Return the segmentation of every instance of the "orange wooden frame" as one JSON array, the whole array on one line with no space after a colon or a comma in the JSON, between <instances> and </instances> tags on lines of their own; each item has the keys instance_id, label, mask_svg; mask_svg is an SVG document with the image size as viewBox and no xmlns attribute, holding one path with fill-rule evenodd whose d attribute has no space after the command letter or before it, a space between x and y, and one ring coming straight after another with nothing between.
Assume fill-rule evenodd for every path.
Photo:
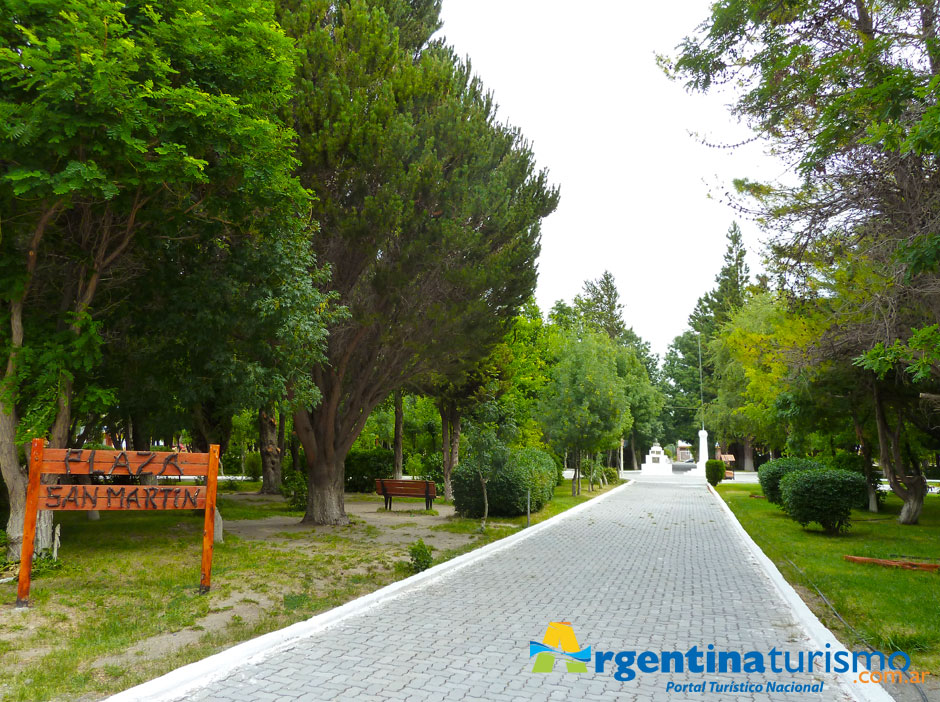
<instances>
[{"instance_id":1,"label":"orange wooden frame","mask_svg":"<svg viewBox=\"0 0 940 702\"><path fill-rule=\"evenodd\" d=\"M200 592L205 594L210 588L219 456L219 445L211 445L208 454L183 453L46 449L44 440L37 438L32 441L16 607L28 607L37 517L38 510L138 510L205 509L201 567ZM41 475L127 475L137 477L144 475L206 477L206 486L94 485L46 485L41 482Z\"/></svg>"}]
</instances>

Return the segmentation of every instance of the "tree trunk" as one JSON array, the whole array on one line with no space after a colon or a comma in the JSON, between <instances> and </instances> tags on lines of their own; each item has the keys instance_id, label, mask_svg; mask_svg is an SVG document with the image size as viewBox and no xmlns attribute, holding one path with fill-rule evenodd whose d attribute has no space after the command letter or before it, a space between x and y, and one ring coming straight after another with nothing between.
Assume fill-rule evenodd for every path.
<instances>
[{"instance_id":1,"label":"tree trunk","mask_svg":"<svg viewBox=\"0 0 940 702\"><path fill-rule=\"evenodd\" d=\"M459 465L459 445L461 433L461 418L459 412L454 408L451 423L451 458L450 462L452 471ZM447 499L452 499L452 489L451 496Z\"/></svg>"},{"instance_id":2,"label":"tree trunk","mask_svg":"<svg viewBox=\"0 0 940 702\"><path fill-rule=\"evenodd\" d=\"M866 439L863 429L854 411L852 417L855 431L864 461L863 470L866 480L868 495L868 511L872 513L879 513L878 494L878 485L879 481L875 478L872 459L872 451L870 443Z\"/></svg>"},{"instance_id":3,"label":"tree trunk","mask_svg":"<svg viewBox=\"0 0 940 702\"><path fill-rule=\"evenodd\" d=\"M484 505L483 517L481 524L481 531L485 531L488 514L488 504L487 481L481 471L479 474L482 490Z\"/></svg>"},{"instance_id":4,"label":"tree trunk","mask_svg":"<svg viewBox=\"0 0 940 702\"><path fill-rule=\"evenodd\" d=\"M438 407L441 420L442 434L441 447L443 476L444 482L445 500L449 499L447 491L452 490L450 480L451 472L449 463L450 459L450 426L447 415L446 402L441 400Z\"/></svg>"},{"instance_id":5,"label":"tree trunk","mask_svg":"<svg viewBox=\"0 0 940 702\"><path fill-rule=\"evenodd\" d=\"M752 437L747 436L744 438L743 449L743 470L749 472L754 472L754 450Z\"/></svg>"},{"instance_id":6,"label":"tree trunk","mask_svg":"<svg viewBox=\"0 0 940 702\"><path fill-rule=\"evenodd\" d=\"M279 494L281 486L281 465L277 442L277 427L274 417L269 413L267 408L260 408L258 413L259 435L259 445L262 467L262 479L261 494Z\"/></svg>"},{"instance_id":7,"label":"tree trunk","mask_svg":"<svg viewBox=\"0 0 940 702\"><path fill-rule=\"evenodd\" d=\"M299 472L301 468L299 445L299 440L295 431L291 436L290 442L291 462L293 470Z\"/></svg>"},{"instance_id":8,"label":"tree trunk","mask_svg":"<svg viewBox=\"0 0 940 702\"><path fill-rule=\"evenodd\" d=\"M460 417L456 404L442 399L438 406L442 422L442 447L444 490L444 499L452 502L453 496L451 477L453 469L459 464Z\"/></svg>"},{"instance_id":9,"label":"tree trunk","mask_svg":"<svg viewBox=\"0 0 940 702\"><path fill-rule=\"evenodd\" d=\"M344 510L344 472L341 462L338 466L334 461L345 460L334 457L333 462L320 455L314 456L312 461L309 453L307 462L309 475L307 509L302 523L336 525L349 525L349 520Z\"/></svg>"},{"instance_id":10,"label":"tree trunk","mask_svg":"<svg viewBox=\"0 0 940 702\"><path fill-rule=\"evenodd\" d=\"M130 428L131 448L136 451L151 451L151 440L149 432L146 429L146 421L138 414L133 414L130 419ZM140 485L157 485L157 476L154 472L140 475ZM92 517L92 512L88 512L88 517L91 521L99 518L96 511Z\"/></svg>"},{"instance_id":11,"label":"tree trunk","mask_svg":"<svg viewBox=\"0 0 940 702\"><path fill-rule=\"evenodd\" d=\"M400 480L403 476L403 391L400 389L394 393L394 436L393 440L394 460L394 478Z\"/></svg>"},{"instance_id":12,"label":"tree trunk","mask_svg":"<svg viewBox=\"0 0 940 702\"><path fill-rule=\"evenodd\" d=\"M878 430L880 454L880 466L893 491L904 503L898 520L901 524L912 525L917 523L922 509L927 486L924 477L915 467L913 476L908 474L903 462L901 450L901 435L903 420L901 416L897 416L896 427L892 430L885 415L884 407L877 381L873 383L876 423Z\"/></svg>"},{"instance_id":13,"label":"tree trunk","mask_svg":"<svg viewBox=\"0 0 940 702\"><path fill-rule=\"evenodd\" d=\"M323 395L321 403L314 410L298 409L294 415L294 428L303 447L307 469L308 489L307 507L302 523L324 525L347 525L349 521L344 510L345 460L350 448L360 433L371 411L383 399L376 394L352 408L346 408L345 412L349 415L344 422L339 410L341 390L335 382L335 378L320 375L318 384Z\"/></svg>"},{"instance_id":14,"label":"tree trunk","mask_svg":"<svg viewBox=\"0 0 940 702\"><path fill-rule=\"evenodd\" d=\"M19 461L17 448L15 443L16 427L15 411L0 399L0 469L8 491L10 512L6 528L8 539L6 554L6 560L15 562L19 560L22 546L28 474Z\"/></svg>"},{"instance_id":15,"label":"tree trunk","mask_svg":"<svg viewBox=\"0 0 940 702\"><path fill-rule=\"evenodd\" d=\"M572 483L571 484L572 496L576 496L577 494L578 461L579 452L575 452L572 463L573 463Z\"/></svg>"},{"instance_id":16,"label":"tree trunk","mask_svg":"<svg viewBox=\"0 0 940 702\"><path fill-rule=\"evenodd\" d=\"M632 468L635 472L639 470L636 439L635 431L631 431L631 436L630 449L632 457Z\"/></svg>"},{"instance_id":17,"label":"tree trunk","mask_svg":"<svg viewBox=\"0 0 940 702\"><path fill-rule=\"evenodd\" d=\"M277 443L279 462L279 471L280 469L280 463L285 454L286 444L286 414L280 406L278 409L278 422Z\"/></svg>"}]
</instances>

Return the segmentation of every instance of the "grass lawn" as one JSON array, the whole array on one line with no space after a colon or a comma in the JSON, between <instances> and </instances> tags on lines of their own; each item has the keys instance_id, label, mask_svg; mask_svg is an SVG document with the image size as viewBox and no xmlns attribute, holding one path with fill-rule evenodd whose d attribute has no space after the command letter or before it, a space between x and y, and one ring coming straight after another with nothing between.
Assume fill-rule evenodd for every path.
<instances>
[{"instance_id":1,"label":"grass lawn","mask_svg":"<svg viewBox=\"0 0 940 702\"><path fill-rule=\"evenodd\" d=\"M364 502L363 508L383 521L377 526L355 516L348 527L319 527L274 534L263 540L240 538L229 531L214 552L211 593L198 595L202 516L191 511L143 512L101 512L100 521L90 522L82 512L61 512L55 515L63 530L58 568L34 568L30 610L13 610L16 582L0 584L0 700L96 699L127 688L239 642L307 618L409 575L406 550L383 537L407 535L408 543L422 533L415 520L434 518L459 535L478 531L480 521L426 514L422 497L392 513L377 514L383 498L377 495L347 495L347 502ZM301 515L276 498L248 495L240 483L241 498L222 492L219 507L227 522L277 517L296 528ZM517 531L526 524L524 516L511 519L497 518L496 527L468 538L465 547L435 551L437 563ZM601 493L587 493L572 499L569 482L556 490L556 499L532 517L539 522ZM435 533L424 527L424 537Z\"/></svg>"},{"instance_id":2,"label":"grass lawn","mask_svg":"<svg viewBox=\"0 0 940 702\"><path fill-rule=\"evenodd\" d=\"M896 520L902 502L891 494L879 515L857 510L852 515L852 526L848 533L835 537L825 536L816 524L805 529L785 515L781 509L763 499L752 498L751 494L762 495L760 485L721 483L718 490L750 535L801 595L817 616L850 648L863 648L864 644L834 616L829 608L816 593L813 586L820 590L844 619L878 650L903 650L911 656L914 668L940 675L940 575L933 572L909 570L846 562L843 555L938 562L940 558L940 497L928 494L919 525L902 527Z\"/></svg>"}]
</instances>

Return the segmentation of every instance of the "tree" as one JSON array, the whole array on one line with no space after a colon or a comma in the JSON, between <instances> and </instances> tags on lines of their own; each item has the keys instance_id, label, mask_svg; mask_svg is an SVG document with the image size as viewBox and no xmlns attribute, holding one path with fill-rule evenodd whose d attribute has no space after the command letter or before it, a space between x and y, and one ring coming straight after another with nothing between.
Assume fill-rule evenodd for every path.
<instances>
[{"instance_id":1,"label":"tree","mask_svg":"<svg viewBox=\"0 0 940 702\"><path fill-rule=\"evenodd\" d=\"M726 235L727 243L723 265L715 279L716 287L700 298L689 319L689 326L709 341L714 337L721 325L728 321L734 311L742 306L746 300L748 288L750 284L749 269L745 260L746 253L741 232L737 223L733 222Z\"/></svg>"},{"instance_id":2,"label":"tree","mask_svg":"<svg viewBox=\"0 0 940 702\"><path fill-rule=\"evenodd\" d=\"M664 359L662 388L667 397L668 419L667 436L677 439L693 436L698 430L704 408L716 398L716 391L713 380L715 369L707 352L710 343L720 328L747 299L750 285L748 268L741 233L737 223L732 223L726 235L727 243L723 266L715 277L716 287L699 298L688 322L690 330L675 338ZM703 409L696 413L697 406Z\"/></svg>"},{"instance_id":3,"label":"tree","mask_svg":"<svg viewBox=\"0 0 940 702\"><path fill-rule=\"evenodd\" d=\"M569 451L573 454L575 475L572 485L573 495L577 492L581 462L585 455L613 447L631 426L633 421L628 404L626 381L618 374L616 348L606 335L589 332L582 339L571 338L554 370L551 382L545 387L540 406L543 427L552 444L561 452Z\"/></svg>"},{"instance_id":4,"label":"tree","mask_svg":"<svg viewBox=\"0 0 940 702\"><path fill-rule=\"evenodd\" d=\"M4 268L0 289L4 312L6 363L0 407L0 467L11 498L8 554L15 557L20 542L26 477L17 449L33 436L49 434L52 446L66 446L76 403L88 408L105 398L105 388L88 385L85 398L75 396L75 381L90 377L100 359L100 326L95 317L95 299L108 289L127 285L143 271L133 265L135 248L165 237L189 236L222 242L285 223L307 199L291 173L290 132L275 116L288 97L293 64L291 45L274 23L270 6L259 0L237 4L176 0L145 5L69 0L53 11L45 4L14 0L0 8L0 247Z\"/></svg>"},{"instance_id":5,"label":"tree","mask_svg":"<svg viewBox=\"0 0 940 702\"><path fill-rule=\"evenodd\" d=\"M613 340L621 339L625 334L627 329L622 316L623 305L619 300L619 294L612 274L605 270L601 277L595 281L585 281L582 294L576 296L574 300L574 309L581 317L587 325L607 335Z\"/></svg>"},{"instance_id":6,"label":"tree","mask_svg":"<svg viewBox=\"0 0 940 702\"><path fill-rule=\"evenodd\" d=\"M936 3L812 0L783 6L756 1L716 4L697 36L686 39L675 67L693 89L707 90L717 82L733 81L743 89L733 108L744 119L795 167L801 182L790 185L737 182L739 192L754 197L753 212L776 232L772 252L781 278L803 298L812 299L819 291L841 286L831 308L840 315L814 347L817 356L846 364L849 351L877 375L878 359L865 356L880 343L885 349L938 321L936 292L940 249L933 229L938 200L938 106L933 92L940 69ZM899 477L888 481L905 502L901 523L915 523L922 498L922 478L915 463L904 457L904 428L916 421L908 392L896 393L893 402L886 400L888 387L879 378L869 378L885 470ZM890 373L903 386L907 380L894 369ZM877 291L858 283L860 279L877 284ZM824 271L839 262L834 276Z\"/></svg>"},{"instance_id":7,"label":"tree","mask_svg":"<svg viewBox=\"0 0 940 702\"><path fill-rule=\"evenodd\" d=\"M348 522L343 509L343 461L373 408L409 380L433 372L446 376L453 368L485 355L534 288L540 219L555 209L558 193L548 186L545 173L535 173L532 153L518 131L496 122L494 102L471 73L444 45L427 42L438 24L436 3L306 0L285 0L279 4L279 19L300 48L303 61L296 80L293 110L302 182L318 195L313 214L322 226L314 247L320 261L331 265L330 285L350 314L331 325L325 364L317 364L310 373L323 398L321 405L296 411L294 421L310 468L306 522L340 524Z\"/></svg>"}]
</instances>

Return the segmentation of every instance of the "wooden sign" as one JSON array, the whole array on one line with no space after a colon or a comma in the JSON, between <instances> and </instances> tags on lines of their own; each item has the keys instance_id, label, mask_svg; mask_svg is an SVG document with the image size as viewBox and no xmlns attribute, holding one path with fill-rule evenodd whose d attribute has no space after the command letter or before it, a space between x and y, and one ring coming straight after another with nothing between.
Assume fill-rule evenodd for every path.
<instances>
[{"instance_id":1,"label":"wooden sign","mask_svg":"<svg viewBox=\"0 0 940 702\"><path fill-rule=\"evenodd\" d=\"M140 510L205 509L200 592L209 592L214 534L219 445L212 445L208 454L60 449L45 449L43 439L34 439L32 444L16 607L27 607L38 510ZM48 485L41 482L41 475L139 476L146 475L182 477L206 477L206 486L96 485Z\"/></svg>"}]
</instances>

